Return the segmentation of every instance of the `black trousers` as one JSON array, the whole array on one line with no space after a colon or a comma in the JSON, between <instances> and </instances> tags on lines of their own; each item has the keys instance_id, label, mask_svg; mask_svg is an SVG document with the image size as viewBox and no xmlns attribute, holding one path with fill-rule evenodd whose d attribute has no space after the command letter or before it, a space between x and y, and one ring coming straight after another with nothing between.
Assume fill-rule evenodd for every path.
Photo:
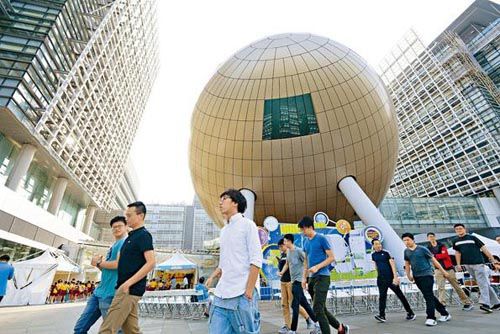
<instances>
[{"instance_id":1,"label":"black trousers","mask_svg":"<svg viewBox=\"0 0 500 334\"><path fill-rule=\"evenodd\" d=\"M442 315L447 315L449 314L446 309L439 301L435 296L433 292L434 276L423 276L421 277L414 277L416 285L422 293L426 302L426 309L427 319L436 319L435 314L435 309Z\"/></svg>"},{"instance_id":2,"label":"black trousers","mask_svg":"<svg viewBox=\"0 0 500 334\"><path fill-rule=\"evenodd\" d=\"M291 308L292 306L292 314L291 331L297 331L299 312L299 307L302 306L305 310L313 322L316 322L317 320L313 311L305 296L304 295L302 287L302 283L295 280L292 284L292 294L293 298Z\"/></svg>"},{"instance_id":3,"label":"black trousers","mask_svg":"<svg viewBox=\"0 0 500 334\"><path fill-rule=\"evenodd\" d=\"M338 330L340 326L340 322L336 319L334 315L329 312L326 307L326 301L328 293L330 282L330 277L326 276L318 275L320 276L311 277L309 280L308 291L313 301L313 310L320 325L321 331L322 334L331 334L330 325Z\"/></svg>"},{"instance_id":4,"label":"black trousers","mask_svg":"<svg viewBox=\"0 0 500 334\"><path fill-rule=\"evenodd\" d=\"M392 283L392 279L384 279L379 277L377 280L377 284L379 291L379 315L384 316L385 318L385 313L387 297L387 292L390 288L396 295L402 303L407 313L413 314L414 313L411 308L406 298L401 290L399 286Z\"/></svg>"}]
</instances>

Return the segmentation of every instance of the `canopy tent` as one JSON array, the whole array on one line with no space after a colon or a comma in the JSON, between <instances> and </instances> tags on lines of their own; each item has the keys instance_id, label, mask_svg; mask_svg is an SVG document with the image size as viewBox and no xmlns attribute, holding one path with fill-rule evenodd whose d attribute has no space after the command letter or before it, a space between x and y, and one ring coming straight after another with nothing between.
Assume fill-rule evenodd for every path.
<instances>
[{"instance_id":1,"label":"canopy tent","mask_svg":"<svg viewBox=\"0 0 500 334\"><path fill-rule=\"evenodd\" d=\"M14 271L14 278L8 284L6 294L1 303L2 306L7 305L28 305L45 304L46 299L48 294L56 272L65 272L70 273L75 272L79 272L80 268L71 261L68 257L61 253L49 250L45 250L40 256L27 260L13 263Z\"/></svg>"},{"instance_id":2,"label":"canopy tent","mask_svg":"<svg viewBox=\"0 0 500 334\"><path fill-rule=\"evenodd\" d=\"M182 254L178 252L172 256L172 257L165 261L157 265L155 269L158 270L166 271L185 270L196 269L197 265L189 260Z\"/></svg>"}]
</instances>

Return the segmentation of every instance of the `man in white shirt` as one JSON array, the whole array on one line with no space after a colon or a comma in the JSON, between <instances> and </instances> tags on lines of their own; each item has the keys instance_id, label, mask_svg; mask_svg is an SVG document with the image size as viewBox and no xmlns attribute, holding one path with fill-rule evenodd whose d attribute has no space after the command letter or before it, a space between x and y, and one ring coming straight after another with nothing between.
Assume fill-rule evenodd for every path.
<instances>
[{"instance_id":1,"label":"man in white shirt","mask_svg":"<svg viewBox=\"0 0 500 334\"><path fill-rule=\"evenodd\" d=\"M242 215L247 206L246 200L239 190L229 189L220 195L220 210L227 224L222 228L220 236L220 262L218 267L207 281L207 287L211 287L214 278L220 278L215 290L215 299L210 309L209 334L260 333L260 314L258 310L258 293L256 287L260 269L262 265L262 253L256 224Z\"/></svg>"}]
</instances>

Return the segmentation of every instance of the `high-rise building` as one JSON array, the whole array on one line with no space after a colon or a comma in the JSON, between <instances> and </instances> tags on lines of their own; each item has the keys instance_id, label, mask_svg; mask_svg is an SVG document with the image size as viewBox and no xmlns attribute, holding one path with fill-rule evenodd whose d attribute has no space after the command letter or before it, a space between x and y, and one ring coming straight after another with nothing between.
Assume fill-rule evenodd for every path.
<instances>
[{"instance_id":1,"label":"high-rise building","mask_svg":"<svg viewBox=\"0 0 500 334\"><path fill-rule=\"evenodd\" d=\"M186 242L185 241L186 230L192 230L193 220L192 211L192 206L181 204L147 204L146 227L151 233L153 237L154 243L156 248L181 249L191 249L191 247L185 247Z\"/></svg>"},{"instance_id":2,"label":"high-rise building","mask_svg":"<svg viewBox=\"0 0 500 334\"><path fill-rule=\"evenodd\" d=\"M410 31L381 64L380 72L392 96L397 113L400 136L400 147L397 168L390 190L391 195L400 197L490 195L495 192L500 200L500 99L500 5L487 0L476 0L441 34L426 47L414 31Z\"/></svg>"},{"instance_id":3,"label":"high-rise building","mask_svg":"<svg viewBox=\"0 0 500 334\"><path fill-rule=\"evenodd\" d=\"M127 199L135 197L135 181L127 177L127 162L129 151L157 71L158 64L155 4L154 0L49 0L45 1L13 0L0 0L0 240L5 252L12 253L11 249L20 245L28 249L76 243L88 237L96 211L122 208Z\"/></svg>"},{"instance_id":4,"label":"high-rise building","mask_svg":"<svg viewBox=\"0 0 500 334\"><path fill-rule=\"evenodd\" d=\"M192 250L200 250L204 248L204 242L212 240L218 238L220 234L220 229L213 221L208 215L202 205L197 196L193 199L194 214Z\"/></svg>"},{"instance_id":5,"label":"high-rise building","mask_svg":"<svg viewBox=\"0 0 500 334\"><path fill-rule=\"evenodd\" d=\"M154 241L157 248L190 250L191 251L203 250L203 242L217 238L220 230L203 208L197 197L194 197L193 205L179 204L147 204L146 226L153 236Z\"/></svg>"}]
</instances>

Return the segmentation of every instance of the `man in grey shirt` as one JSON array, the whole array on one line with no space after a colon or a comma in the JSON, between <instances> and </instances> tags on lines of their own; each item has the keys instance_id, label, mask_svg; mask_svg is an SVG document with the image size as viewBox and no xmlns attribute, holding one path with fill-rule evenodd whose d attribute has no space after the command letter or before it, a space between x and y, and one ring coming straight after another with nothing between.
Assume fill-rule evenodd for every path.
<instances>
[{"instance_id":1,"label":"man in grey shirt","mask_svg":"<svg viewBox=\"0 0 500 334\"><path fill-rule=\"evenodd\" d=\"M287 334L295 334L297 329L299 310L299 306L302 306L309 316L315 325L315 329L310 333L321 333L320 328L314 313L303 292L302 283L302 279L304 272L304 264L305 254L302 249L294 246L294 237L291 233L284 236L284 244L287 249L287 260L283 269L280 273L280 275L289 269L292 283L292 294L293 298L292 303L292 321L290 330Z\"/></svg>"},{"instance_id":2,"label":"man in grey shirt","mask_svg":"<svg viewBox=\"0 0 500 334\"><path fill-rule=\"evenodd\" d=\"M440 322L445 322L451 319L451 316L446 309L433 294L434 274L433 266L440 270L445 278L448 278L448 274L427 248L422 246L416 245L413 234L409 233L404 233L402 236L403 241L407 247L404 252L405 266L406 275L411 282L414 282L422 293L426 302L426 311L427 317L425 325L429 326L433 326L437 325L435 314L435 309L442 315L439 319Z\"/></svg>"}]
</instances>

